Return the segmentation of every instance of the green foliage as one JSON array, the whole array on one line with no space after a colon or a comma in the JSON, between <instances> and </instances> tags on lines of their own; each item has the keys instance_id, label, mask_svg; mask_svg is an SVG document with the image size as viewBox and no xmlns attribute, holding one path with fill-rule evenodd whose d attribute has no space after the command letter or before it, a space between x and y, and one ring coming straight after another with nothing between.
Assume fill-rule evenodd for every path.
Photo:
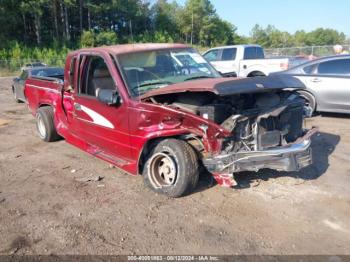
<instances>
[{"instance_id":1,"label":"green foliage","mask_svg":"<svg viewBox=\"0 0 350 262\"><path fill-rule=\"evenodd\" d=\"M96 35L96 45L99 46L108 45L112 45L117 44L117 36L115 32L111 31L102 31Z\"/></svg>"},{"instance_id":2,"label":"green foliage","mask_svg":"<svg viewBox=\"0 0 350 262\"><path fill-rule=\"evenodd\" d=\"M255 43L267 48L276 48L298 46L296 47L309 46L315 46L330 45L341 44L345 42L346 38L344 34L332 29L319 28L315 30L308 33L302 30L300 31L296 31L292 36L290 33L281 31L270 25L263 29L260 25L255 25L251 31L251 35L250 42Z\"/></svg>"},{"instance_id":3,"label":"green foliage","mask_svg":"<svg viewBox=\"0 0 350 262\"><path fill-rule=\"evenodd\" d=\"M60 49L48 48L29 48L17 42L11 42L7 48L0 49L0 65L1 69L5 68L7 71L12 72L16 71L27 63L31 62L40 61L50 65L57 66L64 66L66 56L69 51L66 47L61 47Z\"/></svg>"},{"instance_id":4,"label":"green foliage","mask_svg":"<svg viewBox=\"0 0 350 262\"><path fill-rule=\"evenodd\" d=\"M338 31L331 29L327 29L319 28L315 30L306 35L306 43L310 45L311 42L312 44L313 45L332 45L342 43L345 41L345 37L344 33L339 33Z\"/></svg>"},{"instance_id":5,"label":"green foliage","mask_svg":"<svg viewBox=\"0 0 350 262\"><path fill-rule=\"evenodd\" d=\"M153 25L155 32L159 34L159 32L166 32L163 34L172 35L178 35L180 31L179 25L178 23L179 19L178 15L181 10L181 9L176 2L170 3L169 3L165 0L158 0L154 5L151 10L153 14Z\"/></svg>"},{"instance_id":6,"label":"green foliage","mask_svg":"<svg viewBox=\"0 0 350 262\"><path fill-rule=\"evenodd\" d=\"M109 45L113 45L117 44L117 36L115 32L111 31L104 31L96 33L92 31L84 31L81 36L79 46L82 48L93 47L98 46Z\"/></svg>"},{"instance_id":7,"label":"green foliage","mask_svg":"<svg viewBox=\"0 0 350 262\"><path fill-rule=\"evenodd\" d=\"M162 32L158 31L156 31L154 35L154 42L163 43L173 43L174 41L171 36L167 31Z\"/></svg>"},{"instance_id":8,"label":"green foliage","mask_svg":"<svg viewBox=\"0 0 350 262\"><path fill-rule=\"evenodd\" d=\"M83 48L92 47L94 47L95 43L95 36L93 32L91 31L84 31L81 36L80 41L80 42L79 46Z\"/></svg>"}]
</instances>

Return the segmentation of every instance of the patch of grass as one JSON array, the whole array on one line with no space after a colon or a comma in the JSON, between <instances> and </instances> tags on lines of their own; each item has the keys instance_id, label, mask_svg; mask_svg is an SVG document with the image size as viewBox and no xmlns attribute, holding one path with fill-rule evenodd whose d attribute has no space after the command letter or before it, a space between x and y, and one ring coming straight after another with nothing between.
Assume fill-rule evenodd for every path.
<instances>
[{"instance_id":1,"label":"patch of grass","mask_svg":"<svg viewBox=\"0 0 350 262\"><path fill-rule=\"evenodd\" d=\"M20 74L20 70L11 70L7 68L0 68L0 77L16 76L18 76Z\"/></svg>"}]
</instances>

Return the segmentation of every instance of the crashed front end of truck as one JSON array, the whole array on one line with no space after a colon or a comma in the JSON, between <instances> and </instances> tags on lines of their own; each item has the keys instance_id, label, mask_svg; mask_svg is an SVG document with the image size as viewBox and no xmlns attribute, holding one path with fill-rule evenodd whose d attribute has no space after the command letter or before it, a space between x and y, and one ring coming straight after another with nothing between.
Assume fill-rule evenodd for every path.
<instances>
[{"instance_id":1,"label":"crashed front end of truck","mask_svg":"<svg viewBox=\"0 0 350 262\"><path fill-rule=\"evenodd\" d=\"M312 164L311 137L317 130L316 128L309 130L303 130L303 114L304 106L303 99L296 93L290 92L282 94L272 94L259 97L258 102L263 100L267 108L262 105L260 113L251 108L230 117L222 123L223 128L232 131L232 137L225 138L222 145L222 150L220 154L203 159L203 162L206 167L220 184L230 187L236 185L232 175L234 173L244 171L258 171L266 168L281 171L298 171L303 168Z\"/></svg>"},{"instance_id":2,"label":"crashed front end of truck","mask_svg":"<svg viewBox=\"0 0 350 262\"><path fill-rule=\"evenodd\" d=\"M200 116L204 119L215 122L226 133L225 137L217 137L220 146L220 150L202 150L201 155L203 164L221 186L231 187L236 185L233 174L242 171L257 171L263 169L271 169L279 171L297 171L312 164L311 136L317 132L316 127L309 130L304 130L304 118L308 111L304 100L297 91L304 87L300 81L290 76L275 76L271 77L256 78L219 82L214 84L211 93L204 89L199 92L198 87L195 92L189 89L174 93L164 94L152 97L152 102ZM197 126L206 134L208 127L205 123ZM200 138L202 142L206 135Z\"/></svg>"}]
</instances>

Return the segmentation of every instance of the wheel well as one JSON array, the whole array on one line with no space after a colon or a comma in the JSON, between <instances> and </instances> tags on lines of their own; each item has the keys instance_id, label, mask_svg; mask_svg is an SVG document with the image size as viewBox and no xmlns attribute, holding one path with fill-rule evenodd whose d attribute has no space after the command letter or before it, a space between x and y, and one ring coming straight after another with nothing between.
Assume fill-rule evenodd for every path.
<instances>
[{"instance_id":1,"label":"wheel well","mask_svg":"<svg viewBox=\"0 0 350 262\"><path fill-rule=\"evenodd\" d=\"M39 104L39 105L36 109L34 113L34 115L38 113L37 112L40 108L47 107L52 107L52 105L43 103L44 104Z\"/></svg>"},{"instance_id":2,"label":"wheel well","mask_svg":"<svg viewBox=\"0 0 350 262\"><path fill-rule=\"evenodd\" d=\"M254 71L250 73L249 73L247 77L253 77L262 76L266 76L263 72L259 71Z\"/></svg>"},{"instance_id":3,"label":"wheel well","mask_svg":"<svg viewBox=\"0 0 350 262\"><path fill-rule=\"evenodd\" d=\"M179 136L160 137L154 138L147 141L143 147L141 152L139 156L138 163L138 174L142 174L143 168L147 160L147 157L152 150L155 146L157 144L161 141L167 139L177 139L182 140L189 143L192 148L198 153L198 150L196 150L195 146L188 142L191 140L192 135L186 136L188 135L177 135ZM194 139L197 141L198 141L198 139Z\"/></svg>"},{"instance_id":4,"label":"wheel well","mask_svg":"<svg viewBox=\"0 0 350 262\"><path fill-rule=\"evenodd\" d=\"M152 150L156 144L165 139L174 138L178 138L176 137L162 137L160 138L154 138L147 141L143 147L141 152L139 156L138 163L138 174L142 174L143 168L145 164L147 159L146 158Z\"/></svg>"},{"instance_id":5,"label":"wheel well","mask_svg":"<svg viewBox=\"0 0 350 262\"><path fill-rule=\"evenodd\" d=\"M52 105L48 104L40 104L38 108L47 107L52 107Z\"/></svg>"},{"instance_id":6,"label":"wheel well","mask_svg":"<svg viewBox=\"0 0 350 262\"><path fill-rule=\"evenodd\" d=\"M317 101L315 95L310 92L306 90L302 90L298 91L301 96L302 96L303 93L305 93L305 94L310 96L314 99L315 105L315 111L317 108Z\"/></svg>"}]
</instances>

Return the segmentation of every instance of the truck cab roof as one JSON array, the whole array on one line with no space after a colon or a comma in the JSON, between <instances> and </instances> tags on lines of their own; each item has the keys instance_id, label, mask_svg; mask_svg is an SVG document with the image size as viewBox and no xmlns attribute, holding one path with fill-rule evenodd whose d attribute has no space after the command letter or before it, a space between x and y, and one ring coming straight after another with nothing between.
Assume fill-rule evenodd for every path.
<instances>
[{"instance_id":1,"label":"truck cab roof","mask_svg":"<svg viewBox=\"0 0 350 262\"><path fill-rule=\"evenodd\" d=\"M261 47L260 45L252 44L246 44L244 45L235 45L221 46L209 49L208 51L211 50L219 49L234 48L241 48L254 47L258 47L262 48Z\"/></svg>"},{"instance_id":2,"label":"truck cab roof","mask_svg":"<svg viewBox=\"0 0 350 262\"><path fill-rule=\"evenodd\" d=\"M75 53L86 52L103 51L117 55L131 53L149 51L155 50L170 49L176 49L191 48L190 46L183 44L166 44L156 43L152 43L150 44L126 44L110 46L105 46L93 48L88 48L82 49L72 52L73 55Z\"/></svg>"}]
</instances>

